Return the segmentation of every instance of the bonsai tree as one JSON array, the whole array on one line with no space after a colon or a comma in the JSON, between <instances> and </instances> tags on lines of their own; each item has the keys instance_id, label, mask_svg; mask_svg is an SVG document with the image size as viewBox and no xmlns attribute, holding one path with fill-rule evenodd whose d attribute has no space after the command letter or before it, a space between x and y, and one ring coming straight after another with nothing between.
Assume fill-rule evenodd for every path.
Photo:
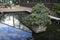
<instances>
[{"instance_id":1,"label":"bonsai tree","mask_svg":"<svg viewBox=\"0 0 60 40\"><path fill-rule=\"evenodd\" d=\"M42 4L39 4L35 5L32 9L32 10L31 14L27 16L22 18L22 23L31 29L35 32L38 33L46 30L46 26L47 24L51 24L51 21L49 17L48 18L49 13L49 9L48 9Z\"/></svg>"}]
</instances>

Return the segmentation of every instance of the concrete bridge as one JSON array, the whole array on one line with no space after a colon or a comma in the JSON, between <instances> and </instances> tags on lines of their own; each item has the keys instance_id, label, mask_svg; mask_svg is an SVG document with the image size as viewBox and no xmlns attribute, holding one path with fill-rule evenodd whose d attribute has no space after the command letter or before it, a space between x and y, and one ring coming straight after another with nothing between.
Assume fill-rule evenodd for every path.
<instances>
[{"instance_id":1,"label":"concrete bridge","mask_svg":"<svg viewBox=\"0 0 60 40\"><path fill-rule=\"evenodd\" d=\"M22 11L26 11L31 12L32 10L32 8L28 7L11 7L13 8L7 7L9 8L0 8L0 12L15 12Z\"/></svg>"}]
</instances>

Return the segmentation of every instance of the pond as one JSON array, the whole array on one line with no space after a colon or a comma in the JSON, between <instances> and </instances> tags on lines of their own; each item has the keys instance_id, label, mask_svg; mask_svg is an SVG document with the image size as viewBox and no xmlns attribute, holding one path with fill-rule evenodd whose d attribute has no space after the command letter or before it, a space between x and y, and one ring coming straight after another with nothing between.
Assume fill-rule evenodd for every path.
<instances>
[{"instance_id":1,"label":"pond","mask_svg":"<svg viewBox=\"0 0 60 40\"><path fill-rule=\"evenodd\" d=\"M14 13L6 13L6 15L5 13L3 17L2 15L1 22L2 23L9 25L18 29L24 30L28 32L33 32L31 30L20 22L20 20L23 15L22 13L22 15L17 13L16 14ZM35 39L40 40L41 39L42 40L46 40L44 39L49 40L55 40L60 39L60 25L54 23L50 25L48 25L47 31L43 32L42 32L38 34L33 35ZM24 14L24 16L25 16L25 15Z\"/></svg>"}]
</instances>

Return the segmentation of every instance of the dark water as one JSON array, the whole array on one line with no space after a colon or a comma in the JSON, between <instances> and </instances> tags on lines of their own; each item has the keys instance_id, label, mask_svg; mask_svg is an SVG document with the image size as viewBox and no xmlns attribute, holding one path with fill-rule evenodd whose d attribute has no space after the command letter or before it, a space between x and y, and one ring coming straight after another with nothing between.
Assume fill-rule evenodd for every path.
<instances>
[{"instance_id":1,"label":"dark water","mask_svg":"<svg viewBox=\"0 0 60 40\"><path fill-rule=\"evenodd\" d=\"M50 24L46 30L47 30L47 31L36 34L37 33L33 33L33 35L35 39L36 40L60 40L60 25L56 24L51 24L51 26Z\"/></svg>"}]
</instances>

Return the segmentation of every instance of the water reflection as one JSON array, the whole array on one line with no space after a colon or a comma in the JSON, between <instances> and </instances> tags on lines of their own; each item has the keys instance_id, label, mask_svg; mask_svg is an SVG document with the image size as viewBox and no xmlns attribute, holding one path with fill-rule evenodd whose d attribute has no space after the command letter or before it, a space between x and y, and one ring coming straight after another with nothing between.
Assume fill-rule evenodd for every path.
<instances>
[{"instance_id":1,"label":"water reflection","mask_svg":"<svg viewBox=\"0 0 60 40\"><path fill-rule=\"evenodd\" d=\"M14 26L15 28L19 28L26 31L31 32L31 30L26 27L27 26L22 25L18 19L21 18L17 15L6 14L2 17L1 22L7 24L11 26Z\"/></svg>"}]
</instances>

